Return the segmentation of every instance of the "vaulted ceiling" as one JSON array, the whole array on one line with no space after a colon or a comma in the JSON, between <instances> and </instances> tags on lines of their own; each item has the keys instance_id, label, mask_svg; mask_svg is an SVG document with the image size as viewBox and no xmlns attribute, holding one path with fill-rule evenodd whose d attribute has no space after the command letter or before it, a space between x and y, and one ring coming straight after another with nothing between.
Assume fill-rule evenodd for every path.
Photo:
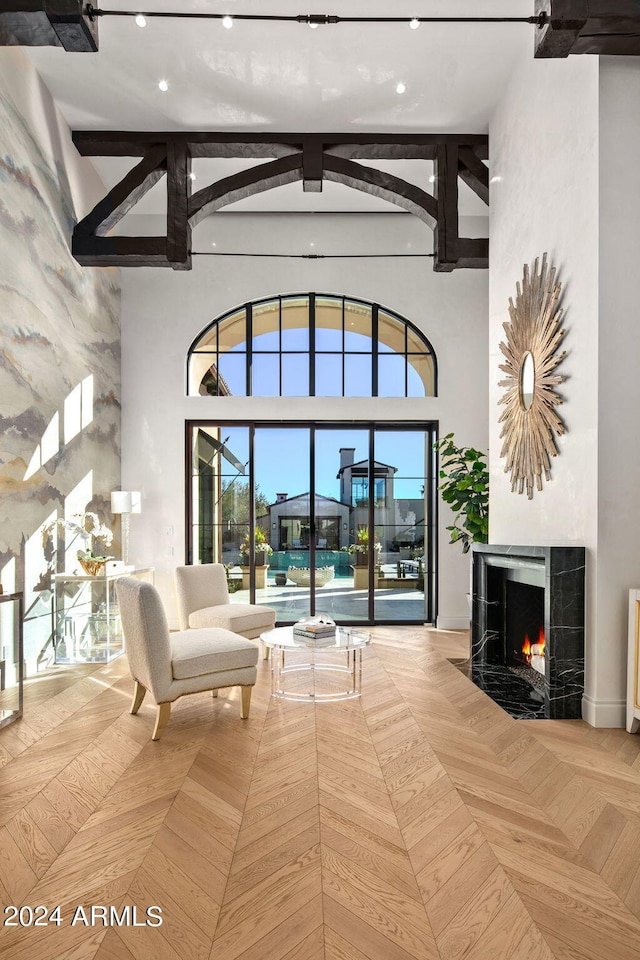
<instances>
[{"instance_id":1,"label":"vaulted ceiling","mask_svg":"<svg viewBox=\"0 0 640 960\"><path fill-rule=\"evenodd\" d=\"M307 131L414 133L440 132L485 133L493 110L518 59L533 56L535 26L524 23L431 23L412 30L405 24L334 24L314 28L298 23L237 21L227 30L220 20L200 21L149 18L143 30L130 17L100 17L98 54L71 54L58 47L29 47L28 53L71 127L84 130L249 131L267 136L272 132ZM400 0L392 5L382 0L327 0L328 6L316 12L350 16L531 16L534 0ZM226 210L389 211L395 209L386 200L354 191L338 183L324 183L323 193L305 193L297 182L233 204ZM189 0L145 0L144 10L293 15L305 13L298 0ZM230 175L257 160L196 160L193 169L199 183ZM424 188L433 172L430 161L407 160L378 166ZM91 158L109 189L134 165L128 158ZM166 206L164 185L157 184L136 207L136 213L161 213ZM461 182L459 191L462 215L486 216L487 206ZM129 0L112 0L109 10L133 10ZM157 85L163 78L169 85L164 93ZM395 91L399 82L407 87L401 95Z\"/></svg>"},{"instance_id":2,"label":"vaulted ceiling","mask_svg":"<svg viewBox=\"0 0 640 960\"><path fill-rule=\"evenodd\" d=\"M121 131L154 132L143 151L86 149L111 194L76 230L74 253L84 264L124 262L108 234L127 212L167 213L167 237L158 236L153 256L147 255L148 240L128 252L130 263L188 268L191 230L201 216L223 206L229 211L389 212L397 202L435 227L435 269L487 265L487 247L459 237L458 215L487 215L488 181L486 146L465 146L488 129L489 120L519 59L577 53L640 51L640 17L630 0L433 0L428 4L414 0L331 0L331 8L314 12L310 22L284 22L277 17L310 20L294 0L190 0L149 0L136 18L130 0L114 0L107 10L76 0L0 3L0 43L23 43L80 144L93 131ZM378 135L434 138L431 152L349 151L349 140ZM225 137L244 133L275 147L275 151L194 149L193 131ZM343 158L368 161L368 171L334 157L335 142L345 144ZM315 132L324 136L293 144L298 155L290 157L292 137ZM452 148L441 144L441 135L457 135ZM251 166L281 157L259 172ZM409 23L411 17L435 18L433 22ZM372 22L392 17L406 18L405 22ZM362 23L342 22L344 18L364 18ZM201 19L176 17L187 12Z\"/></svg>"},{"instance_id":3,"label":"vaulted ceiling","mask_svg":"<svg viewBox=\"0 0 640 960\"><path fill-rule=\"evenodd\" d=\"M99 53L70 55L60 48L30 48L29 53L72 128L106 129L304 131L486 132L488 120L517 58L533 55L535 26L527 24L423 24L414 31L405 24L352 24L322 25L315 29L296 23L235 21L230 30L219 21L149 19L141 30L130 17L99 17ZM358 0L326 0L321 13L355 16L532 16L532 0ZM308 12L299 0L144 0L144 10L293 15ZM135 10L132 0L109 0L109 10ZM398 81L407 84L403 96L395 93ZM165 93L157 88L162 78L170 85Z\"/></svg>"}]
</instances>

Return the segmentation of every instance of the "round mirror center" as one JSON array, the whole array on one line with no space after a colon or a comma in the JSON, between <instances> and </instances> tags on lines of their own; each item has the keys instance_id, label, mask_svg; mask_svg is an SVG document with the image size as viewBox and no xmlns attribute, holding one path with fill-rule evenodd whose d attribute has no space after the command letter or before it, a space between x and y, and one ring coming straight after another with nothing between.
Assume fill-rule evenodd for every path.
<instances>
[{"instance_id":1,"label":"round mirror center","mask_svg":"<svg viewBox=\"0 0 640 960\"><path fill-rule=\"evenodd\" d=\"M532 353L528 351L524 355L520 369L519 388L520 386L520 399L525 410L529 410L532 404L533 400L535 384L535 367Z\"/></svg>"}]
</instances>

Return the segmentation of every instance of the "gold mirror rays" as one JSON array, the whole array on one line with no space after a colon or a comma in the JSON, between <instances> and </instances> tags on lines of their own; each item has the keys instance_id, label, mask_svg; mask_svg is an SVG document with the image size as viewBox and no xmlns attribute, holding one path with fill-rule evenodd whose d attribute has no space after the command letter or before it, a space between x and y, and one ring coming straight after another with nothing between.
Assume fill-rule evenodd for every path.
<instances>
[{"instance_id":1,"label":"gold mirror rays","mask_svg":"<svg viewBox=\"0 0 640 960\"><path fill-rule=\"evenodd\" d=\"M539 271L539 258L535 260L532 271L524 264L522 286L517 282L515 302L509 298L510 321L504 323L505 339L499 346L506 362L499 366L507 377L498 384L506 390L498 402L505 407L498 421L503 425L500 436L503 441L500 457L506 457L505 472L510 472L512 492L524 493L525 488L529 499L533 497L534 485L541 492L543 472L547 482L551 479L550 465L552 457L557 455L555 437L564 434L566 427L555 409L564 401L554 389L567 378L553 372L566 355L566 351L557 352L566 331L560 327L563 311L558 305L562 285L556 281L555 267L548 268L546 252Z\"/></svg>"}]
</instances>

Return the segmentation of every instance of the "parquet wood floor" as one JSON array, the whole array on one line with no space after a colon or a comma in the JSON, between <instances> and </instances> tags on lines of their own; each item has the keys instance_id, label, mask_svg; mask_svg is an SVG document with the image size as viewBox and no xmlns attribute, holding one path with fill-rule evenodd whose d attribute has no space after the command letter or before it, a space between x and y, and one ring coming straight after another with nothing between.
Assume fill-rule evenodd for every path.
<instances>
[{"instance_id":1,"label":"parquet wood floor","mask_svg":"<svg viewBox=\"0 0 640 960\"><path fill-rule=\"evenodd\" d=\"M318 704L271 701L268 664L261 659L249 722L239 720L238 692L188 697L176 705L161 742L151 743L154 709L145 705L136 718L128 714L131 686L123 657L106 666L54 670L27 684L25 719L0 732L0 899L4 905L60 907L61 925L0 927L0 956L18 960L476 960L637 960L640 955L640 738L571 722L512 720L446 659L464 656L468 635L409 627L376 629L365 660L361 700ZM128 924L91 922L90 905L129 906ZM146 909L156 905L162 908L163 925L146 926Z\"/></svg>"}]
</instances>

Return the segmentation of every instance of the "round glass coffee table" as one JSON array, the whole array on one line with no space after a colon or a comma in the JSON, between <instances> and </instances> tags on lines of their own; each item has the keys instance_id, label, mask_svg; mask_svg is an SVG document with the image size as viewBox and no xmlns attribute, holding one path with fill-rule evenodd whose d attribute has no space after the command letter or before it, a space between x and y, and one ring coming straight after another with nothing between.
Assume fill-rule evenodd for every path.
<instances>
[{"instance_id":1,"label":"round glass coffee table","mask_svg":"<svg viewBox=\"0 0 640 960\"><path fill-rule=\"evenodd\" d=\"M287 700L326 702L358 698L361 692L362 651L371 641L370 633L360 629L337 627L335 637L312 640L295 636L292 627L279 627L261 634L260 639L271 651L272 694L275 698Z\"/></svg>"}]
</instances>

